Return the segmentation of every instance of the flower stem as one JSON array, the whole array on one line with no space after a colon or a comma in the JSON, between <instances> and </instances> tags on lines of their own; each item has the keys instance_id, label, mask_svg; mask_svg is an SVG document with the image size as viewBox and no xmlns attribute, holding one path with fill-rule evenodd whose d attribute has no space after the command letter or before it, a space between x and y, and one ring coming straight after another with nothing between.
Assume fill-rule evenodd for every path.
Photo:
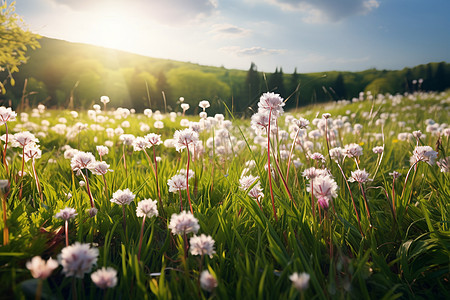
<instances>
[{"instance_id":1,"label":"flower stem","mask_svg":"<svg viewBox=\"0 0 450 300\"><path fill-rule=\"evenodd\" d=\"M32 162L32 167L36 183L38 190L38 191L40 195L41 202L43 202L44 201L43 196L42 188L41 187L38 176L37 175L36 169L35 166L35 161L33 157Z\"/></svg>"},{"instance_id":2,"label":"flower stem","mask_svg":"<svg viewBox=\"0 0 450 300\"><path fill-rule=\"evenodd\" d=\"M3 219L4 228L3 229L3 245L5 245L9 244L9 230L7 224L7 198L5 194L3 194L3 191L0 191L0 195L2 199L2 203Z\"/></svg>"},{"instance_id":3,"label":"flower stem","mask_svg":"<svg viewBox=\"0 0 450 300\"><path fill-rule=\"evenodd\" d=\"M338 162L337 164L340 170L345 182L346 182L346 185L350 194L353 206L357 219L360 232L363 237L364 235L364 234L362 230L359 216L353 196L353 195L351 191L350 187L348 183L348 181L342 169L342 168Z\"/></svg>"},{"instance_id":4,"label":"flower stem","mask_svg":"<svg viewBox=\"0 0 450 300\"><path fill-rule=\"evenodd\" d=\"M193 210L190 197L189 188L189 181L188 183L189 177L189 170L190 158L190 154L189 149L187 144L186 146L188 158L187 162L186 179L186 187L188 199L189 204L191 213L193 214Z\"/></svg>"},{"instance_id":5,"label":"flower stem","mask_svg":"<svg viewBox=\"0 0 450 300\"><path fill-rule=\"evenodd\" d=\"M139 245L138 256L138 260L140 260L141 252L143 237L144 228L146 217L146 215L144 215L141 228L140 234Z\"/></svg>"},{"instance_id":6,"label":"flower stem","mask_svg":"<svg viewBox=\"0 0 450 300\"><path fill-rule=\"evenodd\" d=\"M68 220L65 220L65 235L66 247L69 246L68 230Z\"/></svg>"},{"instance_id":7,"label":"flower stem","mask_svg":"<svg viewBox=\"0 0 450 300\"><path fill-rule=\"evenodd\" d=\"M21 200L22 199L23 185L24 170L25 158L25 145L23 146L22 157L22 164L20 178L21 176L21 182L19 194L19 200Z\"/></svg>"},{"instance_id":8,"label":"flower stem","mask_svg":"<svg viewBox=\"0 0 450 300\"><path fill-rule=\"evenodd\" d=\"M268 176L270 193L271 197L272 205L274 216L276 221L278 221L278 219L274 202L274 197L272 185L272 179L270 161L270 128L271 114L272 110L270 110L269 113L268 130L267 128L268 142L267 146L268 148L267 152L268 166Z\"/></svg>"},{"instance_id":9,"label":"flower stem","mask_svg":"<svg viewBox=\"0 0 450 300\"><path fill-rule=\"evenodd\" d=\"M84 178L86 183L86 187L87 189L88 195L90 199L91 208L95 208L94 201L90 188L88 176L88 171L86 168L86 175L85 175L82 173L81 173Z\"/></svg>"},{"instance_id":10,"label":"flower stem","mask_svg":"<svg viewBox=\"0 0 450 300\"><path fill-rule=\"evenodd\" d=\"M8 173L9 175L8 163L7 165L6 157L6 153L8 142L8 128L6 122L4 123L6 131L5 140L5 146L3 150L3 163L5 167L7 175Z\"/></svg>"}]
</instances>

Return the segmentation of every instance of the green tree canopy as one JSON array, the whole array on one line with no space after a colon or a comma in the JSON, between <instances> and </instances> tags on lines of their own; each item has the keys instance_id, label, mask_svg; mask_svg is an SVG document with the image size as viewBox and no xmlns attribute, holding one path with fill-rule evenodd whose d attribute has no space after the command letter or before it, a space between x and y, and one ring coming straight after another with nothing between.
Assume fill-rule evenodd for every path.
<instances>
[{"instance_id":1,"label":"green tree canopy","mask_svg":"<svg viewBox=\"0 0 450 300\"><path fill-rule=\"evenodd\" d=\"M28 49L28 47L34 50L40 46L37 40L39 36L26 29L23 20L15 12L15 2L8 4L7 0L2 0L0 8L0 71L6 71L6 77L2 82L0 78L0 87L2 94L6 93L5 85L9 79L11 85L14 86L15 82L12 74L19 71L19 66L27 61L26 53Z\"/></svg>"}]
</instances>

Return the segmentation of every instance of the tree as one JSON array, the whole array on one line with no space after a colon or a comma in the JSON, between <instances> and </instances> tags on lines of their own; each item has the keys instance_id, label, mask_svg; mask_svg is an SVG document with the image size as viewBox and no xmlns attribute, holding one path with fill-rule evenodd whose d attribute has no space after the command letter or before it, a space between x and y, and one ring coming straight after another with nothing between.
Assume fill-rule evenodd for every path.
<instances>
[{"instance_id":1,"label":"tree","mask_svg":"<svg viewBox=\"0 0 450 300\"><path fill-rule=\"evenodd\" d=\"M3 82L0 80L0 87L2 95L6 93L5 85L9 79L11 86L14 86L15 82L12 74L19 71L19 66L27 61L26 53L28 48L35 49L40 47L38 40L40 36L24 29L24 24L20 16L15 13L15 2L8 4L7 0L2 0L0 8L0 71L6 71L6 77Z\"/></svg>"},{"instance_id":2,"label":"tree","mask_svg":"<svg viewBox=\"0 0 450 300\"><path fill-rule=\"evenodd\" d=\"M343 76L342 73L339 73L335 81L334 88L335 92L337 95L339 99L335 99L338 100L345 99L347 96L347 94Z\"/></svg>"},{"instance_id":3,"label":"tree","mask_svg":"<svg viewBox=\"0 0 450 300\"><path fill-rule=\"evenodd\" d=\"M243 98L242 100L237 106L237 110L240 111L244 111L244 110L247 106L252 104L252 103L256 101L254 100L259 98L261 91L260 87L261 83L261 80L260 75L255 64L252 61L250 68L247 73L246 82L245 80L246 86L246 88L248 92L248 99L246 102Z\"/></svg>"}]
</instances>

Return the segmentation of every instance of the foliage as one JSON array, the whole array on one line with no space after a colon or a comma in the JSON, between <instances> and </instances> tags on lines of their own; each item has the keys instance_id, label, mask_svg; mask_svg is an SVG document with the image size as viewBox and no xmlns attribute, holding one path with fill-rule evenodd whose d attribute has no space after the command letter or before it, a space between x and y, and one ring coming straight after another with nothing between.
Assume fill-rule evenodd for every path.
<instances>
[{"instance_id":1,"label":"foliage","mask_svg":"<svg viewBox=\"0 0 450 300\"><path fill-rule=\"evenodd\" d=\"M273 158L278 160L280 171L274 171L273 186L278 222L273 217L266 168L267 149L258 142L248 120L219 121L199 134L205 150L192 160L190 167L195 174L189 183L194 215L199 221L199 234L211 235L215 242L215 253L212 258L186 255L182 236L173 235L168 228L171 214L180 212L179 195L168 191L167 180L187 165L187 153L162 145L148 149L151 157L153 149L161 159L157 166L163 206L158 205L159 217L147 220L144 227L141 260L138 259L139 236L142 220L135 215L137 200L158 198L154 173L145 154L123 146L118 134L112 134L104 128L120 129L139 137L150 132L161 134L164 141L173 137L182 117L172 120L166 115L151 117L135 113L125 118L119 111L84 112L75 118L67 110L34 110L19 116L17 123L7 123L12 132L29 129L39 137L43 155L35 163L45 196L42 203L32 175L20 178L21 159L18 148L8 147L10 173L0 166L0 178L8 178L11 184L7 200L7 209L10 243L0 247L0 293L17 298L35 298L38 282L33 280L25 265L34 255L56 258L64 246L63 222L53 217L59 210L67 206L75 208L78 214L69 226L69 241L87 243L99 249L100 255L95 269L111 266L118 271L118 286L104 291L96 288L89 275L76 280L64 277L60 267L43 283L42 296L51 295L57 299L73 298L75 291L79 299L149 299L193 298L198 299L339 299L448 299L450 232L449 173L441 172L438 166L421 162L413 169L409 160L415 145L437 145L438 160L449 155L448 121L449 93L417 93L406 96L365 95L353 103L343 101L311 106L287 113L277 121L279 139L273 138ZM355 182L347 189L345 181L356 168L356 161L347 157L342 163L343 174L335 162L328 159L326 141L323 135L316 139L302 138L303 145L294 148L294 161L288 174L288 186L293 195L291 201L279 175L286 174L288 164L282 154L294 140L282 137L293 128L289 119L303 117L311 121L309 132L318 129L316 117L325 112L332 114L333 146L357 143L364 149L358 164L370 173L371 180L364 184L372 219L365 214L364 198ZM113 145L103 158L114 171L106 174L107 190L101 176L88 174L98 214L92 218L85 211L90 207L86 188L78 183L84 177L71 170L67 146L96 154L96 146L109 143ZM313 216L308 181L301 173L311 166L327 168L340 188L329 209ZM256 163L246 174L258 175L265 195L260 205L239 188L239 180L252 159ZM122 208L110 202L112 193L126 187L136 194L136 200L125 208L126 228L122 226ZM206 269L218 279L218 286L212 293L201 290L198 275ZM307 272L311 275L308 289L300 292L293 287L289 276L295 272ZM312 151L322 153L326 160L314 162L310 157ZM361 218L361 232L352 203L353 196ZM421 129L426 135L416 140L410 132ZM73 131L77 122L90 124L86 129ZM162 129L153 128L154 121L162 119L165 125ZM376 146L383 146L383 156L371 151ZM394 170L402 175L395 182L390 174ZM22 200L18 197L22 180L24 189ZM31 165L27 161L25 172L32 174ZM186 191L182 191L182 201L187 206ZM312 140L310 152L303 149ZM66 129L56 132L63 123ZM6 227L0 220L0 231ZM151 127L143 130L142 124Z\"/></svg>"},{"instance_id":2,"label":"foliage","mask_svg":"<svg viewBox=\"0 0 450 300\"><path fill-rule=\"evenodd\" d=\"M15 12L15 2L8 4L8 1L1 1L0 8L0 71L6 73L7 77L0 82L1 93L5 95L6 91L5 85L9 78L9 81L12 87L16 84L12 74L19 71L19 66L27 62L28 58L26 55L28 48L33 50L40 47L38 42L39 36L25 29L22 19Z\"/></svg>"}]
</instances>

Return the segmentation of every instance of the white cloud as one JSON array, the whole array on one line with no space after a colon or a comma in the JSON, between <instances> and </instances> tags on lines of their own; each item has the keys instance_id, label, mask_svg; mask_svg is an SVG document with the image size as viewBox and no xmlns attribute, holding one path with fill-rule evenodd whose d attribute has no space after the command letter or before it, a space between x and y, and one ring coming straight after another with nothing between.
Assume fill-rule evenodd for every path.
<instances>
[{"instance_id":1,"label":"white cloud","mask_svg":"<svg viewBox=\"0 0 450 300\"><path fill-rule=\"evenodd\" d=\"M250 33L250 30L239 27L234 25L228 24L215 24L211 30L208 32L212 34L217 38L233 38L233 37L237 38L241 37L246 36Z\"/></svg>"},{"instance_id":2,"label":"white cloud","mask_svg":"<svg viewBox=\"0 0 450 300\"><path fill-rule=\"evenodd\" d=\"M222 51L233 55L240 56L255 56L262 55L279 54L283 53L287 50L283 49L267 49L262 47L256 46L248 48L242 48L238 46L231 46L227 47L223 47L219 49Z\"/></svg>"},{"instance_id":3,"label":"white cloud","mask_svg":"<svg viewBox=\"0 0 450 300\"><path fill-rule=\"evenodd\" d=\"M364 15L375 9L380 5L378 0L266 0L280 7L285 10L294 11L298 11L305 14L303 21L310 23L337 22L354 15Z\"/></svg>"}]
</instances>

